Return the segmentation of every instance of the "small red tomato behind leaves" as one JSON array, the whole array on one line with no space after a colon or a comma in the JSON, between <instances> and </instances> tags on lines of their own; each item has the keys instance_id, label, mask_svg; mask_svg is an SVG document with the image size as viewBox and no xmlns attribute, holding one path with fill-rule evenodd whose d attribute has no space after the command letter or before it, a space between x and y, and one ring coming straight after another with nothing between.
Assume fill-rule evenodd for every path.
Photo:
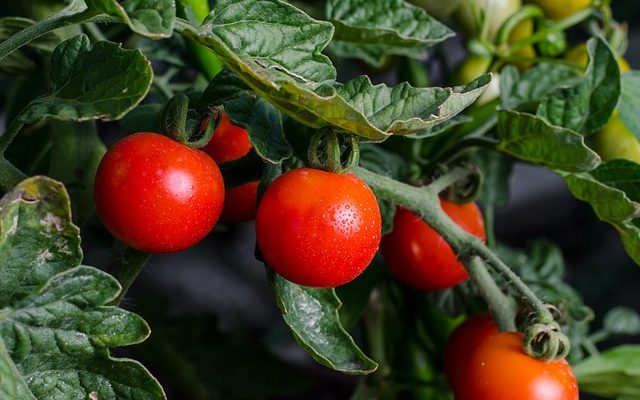
<instances>
[{"instance_id":1,"label":"small red tomato behind leaves","mask_svg":"<svg viewBox=\"0 0 640 400\"><path fill-rule=\"evenodd\" d=\"M403 208L398 208L394 220L394 227L392 232L384 237L382 243L382 253L386 263L398 280L412 287L423 290L439 290L454 286L465 280L468 276L465 268L459 261L448 243L418 216ZM481 212L475 203L457 204L440 198L440 203L445 213L464 230L484 240L485 236L484 224Z\"/></svg>"},{"instance_id":2,"label":"small red tomato behind leaves","mask_svg":"<svg viewBox=\"0 0 640 400\"><path fill-rule=\"evenodd\" d=\"M243 157L250 151L252 147L247 130L233 124L229 119L225 113L222 113L221 118L212 138L203 150L208 154L219 164L237 159ZM258 181L254 181L229 189L226 194L221 219L225 221L234 222L241 222L253 220L256 213L257 193Z\"/></svg>"},{"instance_id":3,"label":"small red tomato behind leaves","mask_svg":"<svg viewBox=\"0 0 640 400\"><path fill-rule=\"evenodd\" d=\"M464 361L457 374L453 386L455 400L579 400L579 394L577 382L570 366L565 360L561 360L549 362L536 359L524 353L522 349L522 333L504 332L490 337L483 341Z\"/></svg>"},{"instance_id":4,"label":"small red tomato behind leaves","mask_svg":"<svg viewBox=\"0 0 640 400\"><path fill-rule=\"evenodd\" d=\"M176 252L190 247L205 237L214 227L222 210L224 195L224 185L221 174L215 162L202 151L189 148L163 135L145 132L133 134L119 141L108 150L98 168L94 184L95 199L98 212L108 230L117 238L133 248L152 253Z\"/></svg>"},{"instance_id":5,"label":"small red tomato behind leaves","mask_svg":"<svg viewBox=\"0 0 640 400\"><path fill-rule=\"evenodd\" d=\"M301 285L313 287L335 287L349 282L365 270L378 250L381 236L381 217L376 198L370 188L359 178L351 174L339 174L308 168L299 168L287 172L275 180L264 193L257 210L256 223L257 242L266 262L279 274L288 280Z\"/></svg>"}]
</instances>

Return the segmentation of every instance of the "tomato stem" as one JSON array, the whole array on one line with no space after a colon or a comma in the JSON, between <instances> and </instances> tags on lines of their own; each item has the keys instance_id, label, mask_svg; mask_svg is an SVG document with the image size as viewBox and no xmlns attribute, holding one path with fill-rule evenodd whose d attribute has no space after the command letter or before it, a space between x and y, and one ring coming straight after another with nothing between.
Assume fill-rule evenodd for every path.
<instances>
[{"instance_id":1,"label":"tomato stem","mask_svg":"<svg viewBox=\"0 0 640 400\"><path fill-rule=\"evenodd\" d=\"M123 299L132 284L142 269L151 258L152 254L144 252L128 247L122 256L118 259L118 263L111 268L111 273L118 281L122 287L122 288L117 298L112 301L112 305L119 305Z\"/></svg>"},{"instance_id":2,"label":"tomato stem","mask_svg":"<svg viewBox=\"0 0 640 400\"><path fill-rule=\"evenodd\" d=\"M539 30L534 34L530 36L517 41L512 44L509 49L509 54L507 56L514 54L526 47L545 39L549 34L565 30L580 23L591 16L595 12L593 8L589 7L574 14L564 19L563 19L552 25L543 29Z\"/></svg>"},{"instance_id":3,"label":"tomato stem","mask_svg":"<svg viewBox=\"0 0 640 400\"><path fill-rule=\"evenodd\" d=\"M473 282L482 298L486 300L493 318L501 331L516 331L515 321L516 309L515 304L509 297L504 294L488 271L484 262L480 257L474 255L465 265Z\"/></svg>"},{"instance_id":4,"label":"tomato stem","mask_svg":"<svg viewBox=\"0 0 640 400\"><path fill-rule=\"evenodd\" d=\"M418 188L375 173L363 168L359 167L353 171L368 184L377 195L393 202L416 213L440 235L448 242L470 274L474 274L474 282L481 285L485 283L482 276L482 270L478 275L478 265L471 265L474 258L480 257L484 263L505 279L508 284L533 311L535 315L532 328L547 325L549 329L542 341L552 340L562 342L562 346L551 346L559 351L551 356L547 352L541 354L537 352L539 343L523 343L523 347L533 356L548 359L566 355L569 343L562 333L555 329L557 325L552 314L545 304L535 294L509 267L478 238L468 233L450 219L442 209L438 198L440 191L444 190L447 186L467 177L470 171L460 167L453 169L426 187ZM492 301L503 302L495 297L495 288L483 287L479 292L486 294L492 292L491 297L485 298L492 308L501 312L507 312L508 303L502 304L493 304ZM540 339L540 335L528 335L531 340ZM528 327L527 333L531 333Z\"/></svg>"}]
</instances>

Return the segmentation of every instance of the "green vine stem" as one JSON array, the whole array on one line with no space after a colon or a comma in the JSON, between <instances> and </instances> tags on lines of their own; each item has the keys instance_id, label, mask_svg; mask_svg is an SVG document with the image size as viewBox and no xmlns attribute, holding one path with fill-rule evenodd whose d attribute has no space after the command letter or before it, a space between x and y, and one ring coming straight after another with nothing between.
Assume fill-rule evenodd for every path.
<instances>
[{"instance_id":1,"label":"green vine stem","mask_svg":"<svg viewBox=\"0 0 640 400\"><path fill-rule=\"evenodd\" d=\"M516 331L515 318L517 312L516 306L501 290L491 276L484 263L480 257L476 256L471 258L466 267L471 278L482 298L486 300L493 318L501 331Z\"/></svg>"},{"instance_id":2,"label":"green vine stem","mask_svg":"<svg viewBox=\"0 0 640 400\"><path fill-rule=\"evenodd\" d=\"M571 27L580 23L588 18L593 14L594 10L591 6L553 24L553 25L540 30L530 36L517 41L510 45L509 50L509 54L503 56L508 57L528 46L536 43L544 39L548 34L566 30Z\"/></svg>"},{"instance_id":3,"label":"green vine stem","mask_svg":"<svg viewBox=\"0 0 640 400\"><path fill-rule=\"evenodd\" d=\"M111 273L118 281L122 287L122 289L117 298L113 300L112 305L119 305L122 301L128 290L143 268L151 258L152 254L144 252L131 248L127 248L116 264L111 267Z\"/></svg>"},{"instance_id":4,"label":"green vine stem","mask_svg":"<svg viewBox=\"0 0 640 400\"><path fill-rule=\"evenodd\" d=\"M48 33L57 29L87 20L95 15L88 12L86 6L83 2L74 1L66 8L40 21L33 25L18 32L0 44L0 61L14 51L34 40Z\"/></svg>"},{"instance_id":5,"label":"green vine stem","mask_svg":"<svg viewBox=\"0 0 640 400\"><path fill-rule=\"evenodd\" d=\"M504 278L509 285L532 310L535 315L533 328L539 325L554 325L547 333L545 340L559 340L568 347L568 341L560 331L555 329L556 324L552 314L546 306L522 280L507 266L478 238L468 233L461 228L446 215L439 204L439 194L442 190L461 179L465 178L470 173L467 169L458 167L453 169L426 187L418 188L372 172L366 169L359 167L353 171L362 179L381 197L391 201L418 214L437 232L443 237L456 253L463 264L471 274L476 273L477 265L471 265L474 258L480 257L484 263ZM566 348L557 347L559 351L550 358L547 346L542 346L545 353L539 353L540 346L523 343L523 347L531 356L547 359L566 356ZM531 335L528 328L524 339L540 341L540 335ZM508 306L501 304L489 304L495 310ZM489 303L497 300L492 297L484 299ZM494 289L485 287L480 293ZM476 279L482 283L482 277Z\"/></svg>"}]
</instances>

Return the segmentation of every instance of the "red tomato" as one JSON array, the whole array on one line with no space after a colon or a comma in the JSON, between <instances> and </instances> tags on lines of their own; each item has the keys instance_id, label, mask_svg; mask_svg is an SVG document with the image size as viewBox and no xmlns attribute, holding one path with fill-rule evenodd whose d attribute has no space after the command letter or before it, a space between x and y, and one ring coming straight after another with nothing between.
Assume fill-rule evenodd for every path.
<instances>
[{"instance_id":1,"label":"red tomato","mask_svg":"<svg viewBox=\"0 0 640 400\"><path fill-rule=\"evenodd\" d=\"M455 400L579 400L579 394L576 379L568 363L564 360L549 362L536 359L524 353L521 347L522 333L506 332L489 337L474 350L465 360L459 370L453 386Z\"/></svg>"},{"instance_id":2,"label":"red tomato","mask_svg":"<svg viewBox=\"0 0 640 400\"><path fill-rule=\"evenodd\" d=\"M285 278L297 284L313 287L334 287L347 283L359 275L370 263L377 251L381 236L381 216L375 196L364 182L352 174L340 174L307 168L301 168L289 171L278 178L268 187L258 206L256 221L257 242L268 265Z\"/></svg>"},{"instance_id":3,"label":"red tomato","mask_svg":"<svg viewBox=\"0 0 640 400\"><path fill-rule=\"evenodd\" d=\"M438 290L454 286L465 280L468 276L466 270L460 262L447 242L418 216L403 208L398 208L394 220L394 228L392 232L384 237L382 241L382 253L388 267L400 281L410 286L423 290ZM457 204L441 199L440 203L446 214L464 230L484 240L485 236L484 224L481 212L475 203Z\"/></svg>"},{"instance_id":4,"label":"red tomato","mask_svg":"<svg viewBox=\"0 0 640 400\"><path fill-rule=\"evenodd\" d=\"M221 174L215 162L202 151L192 149L160 134L144 132L127 136L110 148L100 163L95 180L95 198L97 210L108 230L117 238L134 248L153 253L162 253L180 251L193 245L206 236L216 224L222 208L224 196L224 186Z\"/></svg>"},{"instance_id":5,"label":"red tomato","mask_svg":"<svg viewBox=\"0 0 640 400\"><path fill-rule=\"evenodd\" d=\"M216 163L220 164L243 157L251 150L252 146L246 129L240 127L233 124L229 119L225 113L222 113L219 123L210 141L203 149L206 153L210 155Z\"/></svg>"},{"instance_id":6,"label":"red tomato","mask_svg":"<svg viewBox=\"0 0 640 400\"><path fill-rule=\"evenodd\" d=\"M246 129L233 125L224 112L219 123L210 142L204 147L204 151L208 154L219 164L237 159L243 157L251 150L252 146ZM227 191L225 198L224 206L221 217L223 221L238 222L248 221L255 218L257 198L257 193L258 181L253 181Z\"/></svg>"},{"instance_id":7,"label":"red tomato","mask_svg":"<svg viewBox=\"0 0 640 400\"><path fill-rule=\"evenodd\" d=\"M450 384L452 384L459 368L473 350L476 348L489 337L501 332L489 314L479 314L469 318L456 328L449 338L444 353L444 366L446 378Z\"/></svg>"},{"instance_id":8,"label":"red tomato","mask_svg":"<svg viewBox=\"0 0 640 400\"><path fill-rule=\"evenodd\" d=\"M257 192L259 181L254 181L239 186L226 191L224 205L221 216L221 220L234 222L249 221L255 219L256 214Z\"/></svg>"}]
</instances>

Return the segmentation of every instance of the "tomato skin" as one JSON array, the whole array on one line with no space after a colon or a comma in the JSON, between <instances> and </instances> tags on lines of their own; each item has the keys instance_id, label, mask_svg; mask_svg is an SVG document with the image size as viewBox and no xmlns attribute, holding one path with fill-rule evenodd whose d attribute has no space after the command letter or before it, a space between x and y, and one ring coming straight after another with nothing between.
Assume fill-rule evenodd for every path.
<instances>
[{"instance_id":1,"label":"tomato skin","mask_svg":"<svg viewBox=\"0 0 640 400\"><path fill-rule=\"evenodd\" d=\"M483 342L466 358L457 375L453 386L455 400L512 400L516 398L520 400L579 400L579 394L576 379L568 363L564 360L548 362L536 359L524 353L521 347L522 333L505 332L489 337Z\"/></svg>"},{"instance_id":2,"label":"tomato skin","mask_svg":"<svg viewBox=\"0 0 640 400\"><path fill-rule=\"evenodd\" d=\"M205 237L214 227L222 209L224 197L224 185L221 174L215 162L202 151L189 148L165 136L155 133L143 132L127 136L112 146L105 155L98 168L94 184L95 199L98 212L108 230L117 238L133 248L152 253L176 252L190 247Z\"/></svg>"},{"instance_id":3,"label":"tomato skin","mask_svg":"<svg viewBox=\"0 0 640 400\"><path fill-rule=\"evenodd\" d=\"M601 156L604 161L608 161L614 159L626 159L640 164L640 144L634 135L624 124L624 123L616 110L605 125L600 131L589 137L589 145Z\"/></svg>"},{"instance_id":4,"label":"tomato skin","mask_svg":"<svg viewBox=\"0 0 640 400\"><path fill-rule=\"evenodd\" d=\"M387 265L398 280L412 287L423 290L439 290L454 286L465 280L469 275L447 242L418 216L403 208L398 208L394 220L394 228L392 232L384 237L382 241L382 253ZM462 228L469 233L484 240L485 234L483 218L480 210L475 203L458 204L440 198L440 203L445 213Z\"/></svg>"},{"instance_id":5,"label":"tomato skin","mask_svg":"<svg viewBox=\"0 0 640 400\"><path fill-rule=\"evenodd\" d=\"M522 6L521 0L464 0L453 16L467 36L474 37L479 34L480 28L477 24L473 15L471 4L483 11L487 20L488 30L488 39L494 38L502 25L506 20Z\"/></svg>"},{"instance_id":6,"label":"tomato skin","mask_svg":"<svg viewBox=\"0 0 640 400\"><path fill-rule=\"evenodd\" d=\"M552 19L557 20L563 19L576 13L581 10L590 6L592 0L529 0L526 2L536 4L544 11L545 15Z\"/></svg>"},{"instance_id":7,"label":"tomato skin","mask_svg":"<svg viewBox=\"0 0 640 400\"><path fill-rule=\"evenodd\" d=\"M216 163L220 164L243 157L251 150L252 146L246 129L235 125L231 122L226 114L222 113L219 122L211 139L207 145L203 149L206 153L210 155Z\"/></svg>"},{"instance_id":8,"label":"tomato skin","mask_svg":"<svg viewBox=\"0 0 640 400\"><path fill-rule=\"evenodd\" d=\"M253 181L230 189L226 192L223 210L222 209L221 219L225 221L236 222L249 221L255 219L256 214L257 192L259 181Z\"/></svg>"},{"instance_id":9,"label":"tomato skin","mask_svg":"<svg viewBox=\"0 0 640 400\"><path fill-rule=\"evenodd\" d=\"M334 287L347 283L364 271L377 252L381 237L381 217L376 198L370 188L359 178L351 174L339 174L308 168L299 168L287 172L274 181L265 192L258 206L256 218L256 231L257 241L266 262L279 274L288 280L300 285L315 287Z\"/></svg>"},{"instance_id":10,"label":"tomato skin","mask_svg":"<svg viewBox=\"0 0 640 400\"><path fill-rule=\"evenodd\" d=\"M220 121L210 141L203 149L216 163L220 164L240 158L246 155L253 147L250 141L247 130L233 124L229 119L225 113L222 113ZM235 222L243 222L253 220L256 214L257 194L258 181L253 181L228 190L225 196L224 206L221 217L222 221Z\"/></svg>"},{"instance_id":11,"label":"tomato skin","mask_svg":"<svg viewBox=\"0 0 640 400\"><path fill-rule=\"evenodd\" d=\"M568 50L564 57L567 60L576 63L584 69L586 69L589 60L587 48L585 43L577 45ZM631 67L623 56L617 55L616 58L621 74L631 71Z\"/></svg>"},{"instance_id":12,"label":"tomato skin","mask_svg":"<svg viewBox=\"0 0 640 400\"><path fill-rule=\"evenodd\" d=\"M488 338L501 332L489 314L479 314L470 317L457 327L455 331L450 336L447 342L444 353L444 363L445 375L449 383L453 384L459 368L471 353L475 349Z\"/></svg>"}]
</instances>

